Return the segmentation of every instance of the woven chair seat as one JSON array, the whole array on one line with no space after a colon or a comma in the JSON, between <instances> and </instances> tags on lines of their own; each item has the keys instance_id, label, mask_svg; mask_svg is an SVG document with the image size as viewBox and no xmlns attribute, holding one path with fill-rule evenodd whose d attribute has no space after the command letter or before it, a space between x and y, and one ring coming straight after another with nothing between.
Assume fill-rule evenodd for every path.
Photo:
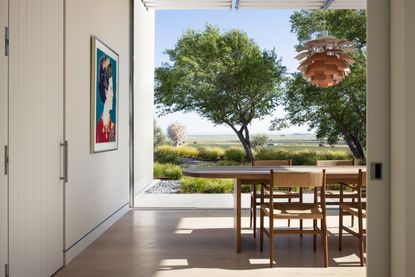
<instances>
[{"instance_id":1,"label":"woven chair seat","mask_svg":"<svg viewBox=\"0 0 415 277\"><path fill-rule=\"evenodd\" d=\"M299 203L274 203L273 208L273 218L276 219L322 219L323 215L321 207L317 204ZM264 213L268 216L270 215L269 204L262 204L261 207L264 211Z\"/></svg>"},{"instance_id":2,"label":"woven chair seat","mask_svg":"<svg viewBox=\"0 0 415 277\"><path fill-rule=\"evenodd\" d=\"M301 192L287 191L274 191L273 193L273 197L276 198L299 198L301 194L299 193ZM268 199L269 197L269 192L266 191L264 194L264 199ZM261 195L260 193L256 193L255 198L257 199L261 199ZM254 197L254 195L251 191L251 196Z\"/></svg>"}]
</instances>

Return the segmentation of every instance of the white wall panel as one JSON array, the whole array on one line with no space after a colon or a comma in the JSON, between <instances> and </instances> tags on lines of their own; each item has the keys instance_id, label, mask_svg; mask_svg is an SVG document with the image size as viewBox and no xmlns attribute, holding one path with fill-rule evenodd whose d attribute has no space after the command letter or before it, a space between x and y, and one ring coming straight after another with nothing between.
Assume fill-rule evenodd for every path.
<instances>
[{"instance_id":1,"label":"white wall panel","mask_svg":"<svg viewBox=\"0 0 415 277\"><path fill-rule=\"evenodd\" d=\"M134 15L134 170L135 192L136 193L142 190L152 182L153 178L153 124L154 102L154 47L155 39L154 34L155 30L154 23L155 25L154 10L147 11L140 1L135 1Z\"/></svg>"},{"instance_id":2,"label":"white wall panel","mask_svg":"<svg viewBox=\"0 0 415 277\"><path fill-rule=\"evenodd\" d=\"M10 4L9 111L9 135L10 157L9 188L9 210L10 276L28 277L49 276L63 264L63 185L60 179L61 167L61 153L60 144L63 138L63 0L44 0L40 1L22 0L12 0Z\"/></svg>"},{"instance_id":3,"label":"white wall panel","mask_svg":"<svg viewBox=\"0 0 415 277\"><path fill-rule=\"evenodd\" d=\"M391 277L390 266L390 221L391 177L391 100L390 39L391 35L390 30L390 0L368 0L368 37L367 88L368 92L367 97L367 151L368 163L375 162L383 162L383 180L368 180L368 186L367 255L367 275L370 277Z\"/></svg>"},{"instance_id":4,"label":"white wall panel","mask_svg":"<svg viewBox=\"0 0 415 277\"><path fill-rule=\"evenodd\" d=\"M392 122L391 139L392 152L391 215L391 276L412 276L415 271L415 265L412 251L415 246L413 235L415 231L414 207L413 202L415 177L413 173L415 150L414 142L415 138L415 128L414 124L415 112L414 108L415 100L413 85L413 77L415 73L413 66L415 59L415 54L413 50L415 46L415 36L413 31L415 7L414 1L408 0L396 0L391 3L391 30L392 34L391 41L391 84L392 90L391 105Z\"/></svg>"},{"instance_id":5,"label":"white wall panel","mask_svg":"<svg viewBox=\"0 0 415 277\"><path fill-rule=\"evenodd\" d=\"M129 113L130 41L130 0L67 0L66 5L66 106L65 124L66 138L69 144L69 181L65 187L66 211L66 230L65 248L68 252L76 250L76 253L70 253L67 257L73 257L86 246L82 239L99 224L105 220L129 201ZM95 35L119 54L119 115L118 121L119 149L114 151L91 154L90 147L90 59L91 35ZM78 247L81 242L84 247Z\"/></svg>"},{"instance_id":6,"label":"white wall panel","mask_svg":"<svg viewBox=\"0 0 415 277\"><path fill-rule=\"evenodd\" d=\"M0 267L7 263L7 229L8 225L7 214L8 197L7 182L7 177L4 171L4 147L7 143L7 134L8 112L8 101L7 97L8 91L8 60L5 54L5 44L0 42ZM5 29L4 27L8 25L8 0L0 0L0 35L2 39L4 36Z\"/></svg>"}]
</instances>

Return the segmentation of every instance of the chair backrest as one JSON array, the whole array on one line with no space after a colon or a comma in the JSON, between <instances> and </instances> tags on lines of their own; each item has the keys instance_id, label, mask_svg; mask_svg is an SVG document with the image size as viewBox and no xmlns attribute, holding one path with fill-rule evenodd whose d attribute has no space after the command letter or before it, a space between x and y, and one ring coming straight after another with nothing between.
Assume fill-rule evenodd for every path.
<instances>
[{"instance_id":1,"label":"chair backrest","mask_svg":"<svg viewBox=\"0 0 415 277\"><path fill-rule=\"evenodd\" d=\"M327 166L325 167L332 166L342 166L351 165L355 165L355 163L354 159L350 160L316 160L316 165L319 166Z\"/></svg>"},{"instance_id":2,"label":"chair backrest","mask_svg":"<svg viewBox=\"0 0 415 277\"><path fill-rule=\"evenodd\" d=\"M367 183L366 176L366 172L363 172L360 168L359 173L359 175L358 186L365 187L366 187Z\"/></svg>"},{"instance_id":3,"label":"chair backrest","mask_svg":"<svg viewBox=\"0 0 415 277\"><path fill-rule=\"evenodd\" d=\"M261 167L261 166L265 167L270 166L268 167L277 166L291 166L292 164L292 160L290 159L288 160L255 160L252 162L252 166L256 166Z\"/></svg>"},{"instance_id":4,"label":"chair backrest","mask_svg":"<svg viewBox=\"0 0 415 277\"><path fill-rule=\"evenodd\" d=\"M325 187L326 181L326 174L325 170L318 172L275 172L271 170L271 181L273 187Z\"/></svg>"}]
</instances>

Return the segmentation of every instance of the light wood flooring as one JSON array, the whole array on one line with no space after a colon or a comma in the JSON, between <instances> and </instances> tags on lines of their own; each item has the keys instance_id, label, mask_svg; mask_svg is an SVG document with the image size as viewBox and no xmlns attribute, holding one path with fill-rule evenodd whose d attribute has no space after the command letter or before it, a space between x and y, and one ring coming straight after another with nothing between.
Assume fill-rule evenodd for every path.
<instances>
[{"instance_id":1,"label":"light wood flooring","mask_svg":"<svg viewBox=\"0 0 415 277\"><path fill-rule=\"evenodd\" d=\"M329 268L322 268L323 261L320 240L318 240L317 253L312 250L312 236L305 236L301 239L299 235L279 236L275 241L275 267L270 269L268 265L266 237L263 254L259 250L259 239L252 238L252 230L245 228L242 235L242 253L235 253L233 231L233 210L131 210L68 265L55 275L60 277L71 276L81 277L108 276L118 276L122 277L137 276L190 276L194 277L209 276L217 277L226 276L291 276L353 276L362 277L366 275L366 268L359 266L358 249L358 242L356 238L345 235L343 243L343 252L338 252L337 243L338 222L337 211L330 211L328 219L329 233ZM242 227L249 227L249 215L247 210L243 210ZM281 221L278 226L286 226L287 222ZM305 225L311 226L311 221Z\"/></svg>"}]
</instances>

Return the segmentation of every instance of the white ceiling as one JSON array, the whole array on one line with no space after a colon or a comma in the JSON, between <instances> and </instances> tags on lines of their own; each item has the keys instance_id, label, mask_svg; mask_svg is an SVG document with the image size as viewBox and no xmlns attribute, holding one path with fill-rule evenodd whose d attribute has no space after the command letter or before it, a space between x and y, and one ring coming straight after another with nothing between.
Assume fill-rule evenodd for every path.
<instances>
[{"instance_id":1,"label":"white ceiling","mask_svg":"<svg viewBox=\"0 0 415 277\"><path fill-rule=\"evenodd\" d=\"M234 7L237 9L301 9L320 9L324 8L331 9L366 9L366 0L234 0ZM142 1L146 8L151 9L232 9L232 0L142 0Z\"/></svg>"}]
</instances>

